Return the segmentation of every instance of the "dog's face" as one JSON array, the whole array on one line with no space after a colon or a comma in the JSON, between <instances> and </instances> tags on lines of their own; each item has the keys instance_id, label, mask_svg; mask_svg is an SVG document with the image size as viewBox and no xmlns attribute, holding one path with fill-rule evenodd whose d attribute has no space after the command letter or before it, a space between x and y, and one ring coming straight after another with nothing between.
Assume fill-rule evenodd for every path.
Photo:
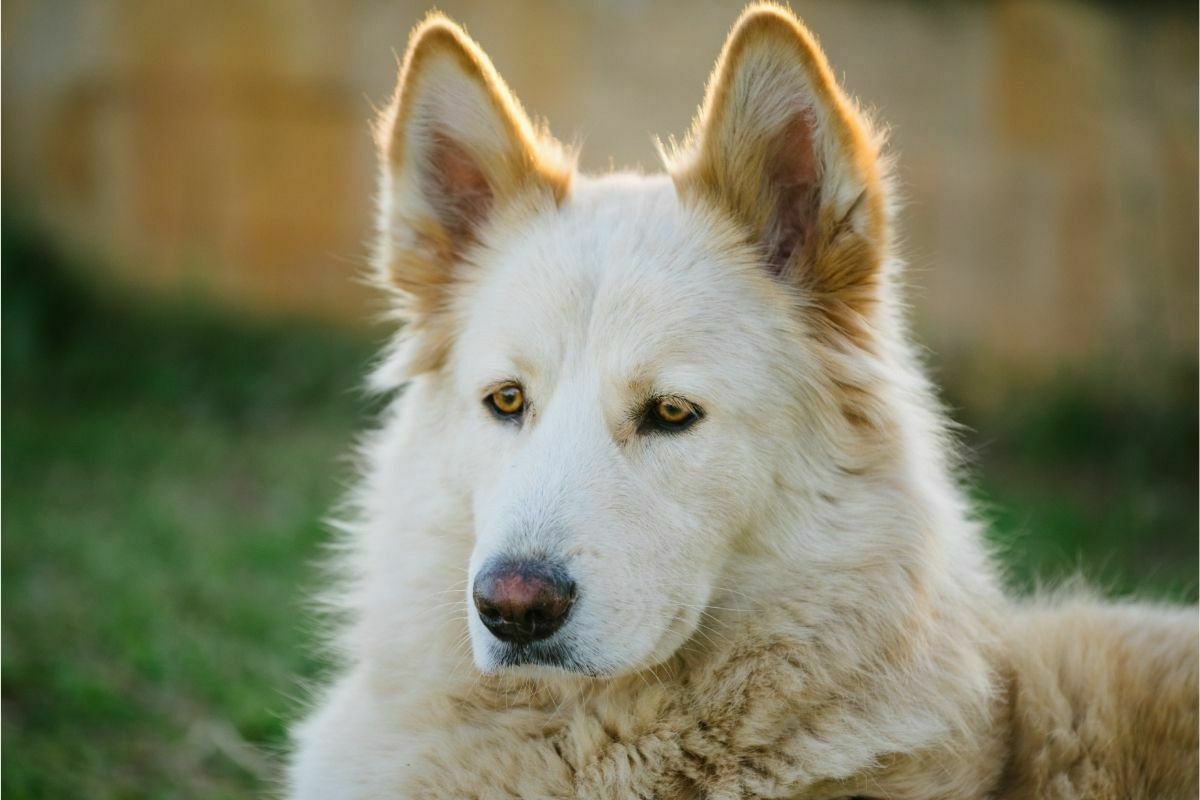
<instances>
[{"instance_id":1,"label":"dog's face","mask_svg":"<svg viewBox=\"0 0 1200 800\"><path fill-rule=\"evenodd\" d=\"M778 344L792 317L743 250L678 201L670 182L612 178L576 188L560 207L492 243L474 290L462 301L462 325L451 357L456 421L467 433L477 543L469 566L475 611L470 616L476 659L483 668L534 661L603 675L666 658L693 632L724 560L761 503L761 487L771 485L769 452L772 434L788 428L793 401L782 393L779 372L788 367ZM561 626L544 639L515 635L507 642L501 625L489 630L480 576L505 565L525 565L516 571L558 573L567 584Z\"/></svg>"},{"instance_id":2,"label":"dog's face","mask_svg":"<svg viewBox=\"0 0 1200 800\"><path fill-rule=\"evenodd\" d=\"M615 675L663 662L694 634L715 594L737 590L721 583L731 560L763 546L755 534L778 523L767 516L769 494L791 478L798 436L820 431L832 409L821 384L823 347L839 336L850 346L863 335L882 250L883 210L873 142L837 88L816 45L789 15L773 7L746 14L726 44L692 140L672 158L670 177L615 175L593 180L576 175L552 141L535 132L479 49L446 21L431 20L414 34L397 93L380 129L385 159L381 260L386 277L407 304L409 373L436 373L441 416L473 514L476 540L468 568L468 621L475 659L481 670L555 668L595 676Z\"/></svg>"}]
</instances>

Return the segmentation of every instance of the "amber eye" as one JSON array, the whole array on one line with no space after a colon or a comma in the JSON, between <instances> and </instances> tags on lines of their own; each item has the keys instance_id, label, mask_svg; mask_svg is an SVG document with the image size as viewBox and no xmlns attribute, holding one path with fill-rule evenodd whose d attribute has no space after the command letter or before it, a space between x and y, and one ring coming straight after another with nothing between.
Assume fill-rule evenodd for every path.
<instances>
[{"instance_id":1,"label":"amber eye","mask_svg":"<svg viewBox=\"0 0 1200 800\"><path fill-rule=\"evenodd\" d=\"M485 402L497 416L508 419L519 416L524 408L524 396L520 385L509 383L498 388L485 398Z\"/></svg>"},{"instance_id":2,"label":"amber eye","mask_svg":"<svg viewBox=\"0 0 1200 800\"><path fill-rule=\"evenodd\" d=\"M687 401L677 397L662 397L654 401L649 408L644 421L643 428L647 429L673 432L683 430L701 418L702 414L699 409Z\"/></svg>"}]
</instances>

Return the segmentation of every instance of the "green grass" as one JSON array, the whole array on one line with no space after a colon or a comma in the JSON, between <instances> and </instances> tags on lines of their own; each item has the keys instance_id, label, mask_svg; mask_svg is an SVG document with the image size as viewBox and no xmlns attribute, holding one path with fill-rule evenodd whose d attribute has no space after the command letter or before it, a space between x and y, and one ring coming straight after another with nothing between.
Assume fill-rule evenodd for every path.
<instances>
[{"instance_id":1,"label":"green grass","mask_svg":"<svg viewBox=\"0 0 1200 800\"><path fill-rule=\"evenodd\" d=\"M320 673L304 599L325 534L320 522L349 476L341 456L370 410L355 390L373 347L349 333L290 323L253 323L188 306L155 307L87 288L43 241L11 228L4 235L3 638L3 792L5 797L243 797L268 788L303 681ZM1196 374L1183 371L1177 392L1136 404L1080 381L1039 393L1001 416L968 420L982 467L978 493L996 517L995 534L1019 586L1080 569L1117 590L1196 598Z\"/></svg>"},{"instance_id":2,"label":"green grass","mask_svg":"<svg viewBox=\"0 0 1200 800\"><path fill-rule=\"evenodd\" d=\"M321 523L348 475L341 457L365 411L355 388L370 356L370 344L344 333L292 325L246 325L190 308L150 309L112 297L90 297L65 278L55 254L20 236L6 235L4 256L3 617L3 795L7 797L242 797L271 778L270 751L284 741L285 716L293 711L301 677L316 674L302 587L311 584L324 533Z\"/></svg>"},{"instance_id":3,"label":"green grass","mask_svg":"<svg viewBox=\"0 0 1200 800\"><path fill-rule=\"evenodd\" d=\"M1198 470L1197 377L1194 366L1163 368L1170 379L1152 396L1138 395L1138 387L1123 387L1117 381L1075 376L1028 394L1005 411L972 421L970 413L962 414L975 429L977 496L991 524L991 535L1006 564L1013 585L1021 590L1080 575L1113 594L1197 601Z\"/></svg>"}]
</instances>

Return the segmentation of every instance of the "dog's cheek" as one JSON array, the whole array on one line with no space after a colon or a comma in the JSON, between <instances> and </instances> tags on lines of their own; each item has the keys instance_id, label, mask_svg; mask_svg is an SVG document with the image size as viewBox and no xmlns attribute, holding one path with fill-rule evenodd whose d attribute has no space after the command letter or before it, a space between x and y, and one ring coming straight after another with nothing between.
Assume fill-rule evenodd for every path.
<instances>
[{"instance_id":1,"label":"dog's cheek","mask_svg":"<svg viewBox=\"0 0 1200 800\"><path fill-rule=\"evenodd\" d=\"M772 442L745 436L736 431L731 432L715 429L710 431L711 443L696 452L694 466L685 485L678 492L678 503L685 516L680 525L686 529L681 544L689 552L693 565L712 570L732 544L732 540L754 521L755 516L764 508L773 483L772 468L775 459Z\"/></svg>"}]
</instances>

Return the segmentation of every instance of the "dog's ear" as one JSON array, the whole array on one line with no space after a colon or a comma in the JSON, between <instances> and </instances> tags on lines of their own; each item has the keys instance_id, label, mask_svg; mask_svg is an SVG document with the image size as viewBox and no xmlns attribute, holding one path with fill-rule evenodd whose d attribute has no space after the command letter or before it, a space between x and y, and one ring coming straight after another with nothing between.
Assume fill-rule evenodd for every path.
<instances>
[{"instance_id":1,"label":"dog's ear","mask_svg":"<svg viewBox=\"0 0 1200 800\"><path fill-rule=\"evenodd\" d=\"M470 250L495 215L537 211L560 202L568 190L573 166L561 147L543 131L536 129L482 50L456 24L434 13L413 31L394 95L378 122L375 132L383 166L377 267L384 284L400 292L403 317L415 324L444 308L448 288L462 273Z\"/></svg>"},{"instance_id":2,"label":"dog's ear","mask_svg":"<svg viewBox=\"0 0 1200 800\"><path fill-rule=\"evenodd\" d=\"M734 217L761 252L766 266L782 280L800 287L837 327L857 336L878 296L880 273L887 254L887 207L880 151L881 141L837 84L822 51L808 30L787 10L773 5L755 5L743 13L727 40L710 81L705 98L688 140L666 157L680 196L687 202L706 201Z\"/></svg>"}]
</instances>

